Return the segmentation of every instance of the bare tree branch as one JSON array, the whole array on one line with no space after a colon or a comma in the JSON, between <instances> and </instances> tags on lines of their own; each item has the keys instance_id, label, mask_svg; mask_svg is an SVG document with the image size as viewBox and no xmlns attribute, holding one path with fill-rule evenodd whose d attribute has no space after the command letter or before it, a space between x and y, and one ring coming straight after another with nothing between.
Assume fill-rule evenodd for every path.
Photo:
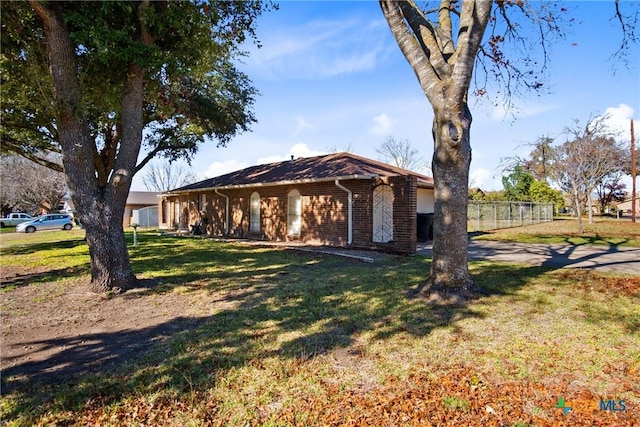
<instances>
[{"instance_id":1,"label":"bare tree branch","mask_svg":"<svg viewBox=\"0 0 640 427\"><path fill-rule=\"evenodd\" d=\"M189 184L198 181L198 177L183 165L165 160L161 162L150 162L143 175L143 183L148 191L164 192L178 188Z\"/></svg>"},{"instance_id":2,"label":"bare tree branch","mask_svg":"<svg viewBox=\"0 0 640 427\"><path fill-rule=\"evenodd\" d=\"M398 167L409 170L418 172L423 171L428 168L428 163L426 157L422 156L417 148L414 148L409 140L405 139L396 139L392 137L388 137L381 145L376 148L376 152L382 156L384 161L391 163Z\"/></svg>"},{"instance_id":3,"label":"bare tree branch","mask_svg":"<svg viewBox=\"0 0 640 427\"><path fill-rule=\"evenodd\" d=\"M3 150L9 151L24 157L32 162L50 169L57 172L64 172L63 165L59 162L53 161L44 156L24 150L21 144L6 140L2 140L1 142Z\"/></svg>"}]
</instances>

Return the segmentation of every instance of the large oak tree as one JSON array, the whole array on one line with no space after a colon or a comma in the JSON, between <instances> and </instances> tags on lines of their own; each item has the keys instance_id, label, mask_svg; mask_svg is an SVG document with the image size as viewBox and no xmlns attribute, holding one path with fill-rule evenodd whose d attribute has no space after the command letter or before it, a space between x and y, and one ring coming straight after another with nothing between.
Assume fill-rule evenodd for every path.
<instances>
[{"instance_id":1,"label":"large oak tree","mask_svg":"<svg viewBox=\"0 0 640 427\"><path fill-rule=\"evenodd\" d=\"M255 40L254 27L256 19L266 8L258 1L231 1L219 2L185 1L44 2L33 0L29 2L4 2L2 8L2 124L0 133L3 151L13 151L44 165L61 169L37 153L60 152L68 185L80 222L84 225L91 259L91 288L95 291L118 291L135 286L136 278L130 265L122 222L124 208L134 174L156 155L170 159L190 158L206 137L214 137L222 146L239 132L246 131L255 119L251 110L256 93L247 76L236 68L235 61L242 53L238 47L249 37Z\"/></svg>"},{"instance_id":2,"label":"large oak tree","mask_svg":"<svg viewBox=\"0 0 640 427\"><path fill-rule=\"evenodd\" d=\"M500 89L499 96L507 97L523 89L539 90L545 86L548 54L547 45L556 36L561 35L570 21L566 20L566 5L562 2L511 0L441 0L437 2L427 2L422 8L416 1L380 0L380 6L398 46L414 71L420 86L432 107L434 115L432 129L434 144L432 167L435 185L435 207L432 266L424 291L436 300L453 301L471 297L476 290L467 266L467 190L471 154L470 133L472 117L468 103L471 85L475 84L475 95L482 95ZM620 47L622 53L635 39L635 26L626 24L627 19L616 1L613 15L620 21L623 32L623 42Z\"/></svg>"}]
</instances>

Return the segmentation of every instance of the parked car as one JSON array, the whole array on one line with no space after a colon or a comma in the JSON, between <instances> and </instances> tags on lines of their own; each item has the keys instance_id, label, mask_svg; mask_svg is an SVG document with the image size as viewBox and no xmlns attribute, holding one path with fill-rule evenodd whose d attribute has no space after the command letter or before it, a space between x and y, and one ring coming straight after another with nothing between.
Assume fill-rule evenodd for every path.
<instances>
[{"instance_id":1,"label":"parked car","mask_svg":"<svg viewBox=\"0 0 640 427\"><path fill-rule=\"evenodd\" d=\"M31 233L40 230L54 230L56 229L71 230L74 225L73 217L69 214L47 214L34 219L30 221L19 224L16 228L16 232L22 232Z\"/></svg>"},{"instance_id":2,"label":"parked car","mask_svg":"<svg viewBox=\"0 0 640 427\"><path fill-rule=\"evenodd\" d=\"M0 218L0 228L16 226L21 223L33 220L35 218L25 213L15 212L10 214L3 218Z\"/></svg>"}]
</instances>

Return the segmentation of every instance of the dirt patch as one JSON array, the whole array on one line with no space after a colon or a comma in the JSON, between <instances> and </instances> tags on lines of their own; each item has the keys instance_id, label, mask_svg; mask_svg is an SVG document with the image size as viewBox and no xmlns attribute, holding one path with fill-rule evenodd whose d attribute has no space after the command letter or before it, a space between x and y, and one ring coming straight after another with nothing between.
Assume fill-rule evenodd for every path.
<instances>
[{"instance_id":1,"label":"dirt patch","mask_svg":"<svg viewBox=\"0 0 640 427\"><path fill-rule=\"evenodd\" d=\"M138 356L142 350L180 332L191 330L221 310L230 309L237 299L227 291L195 292L204 284L190 283L178 288L169 286L164 290L161 282L141 279L139 287L118 295L110 296L88 292L88 276L73 280L65 278L74 275L61 272L59 281L34 284L34 279L46 274L56 274L46 267L31 269L16 267L2 268L0 275L1 288L0 319L1 353L0 364L4 387L8 385L18 387L37 384L59 382L90 372L107 371L117 364L121 364ZM359 262L355 256L380 261L391 255L362 251L349 251L345 262ZM325 249L321 256L343 256ZM304 251L313 251L314 248L305 247Z\"/></svg>"},{"instance_id":2,"label":"dirt patch","mask_svg":"<svg viewBox=\"0 0 640 427\"><path fill-rule=\"evenodd\" d=\"M28 286L18 286L14 289L3 292L0 315L2 346L2 356L0 363L3 378L12 377L21 378L14 384L25 383L59 381L66 377L97 370L103 370L137 355L141 349L180 331L191 329L212 313L212 304L188 294L173 292L157 292L158 283L143 280L140 287L113 297L87 292L87 278L42 283ZM2 284L29 277L39 272L33 271L18 271L14 268L2 270ZM211 295L212 300L221 296Z\"/></svg>"}]
</instances>

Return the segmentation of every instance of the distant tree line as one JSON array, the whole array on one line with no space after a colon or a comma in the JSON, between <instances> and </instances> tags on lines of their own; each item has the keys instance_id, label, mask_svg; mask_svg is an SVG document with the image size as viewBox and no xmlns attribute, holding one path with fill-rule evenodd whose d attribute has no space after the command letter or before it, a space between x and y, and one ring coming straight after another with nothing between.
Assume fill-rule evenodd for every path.
<instances>
[{"instance_id":1,"label":"distant tree line","mask_svg":"<svg viewBox=\"0 0 640 427\"><path fill-rule=\"evenodd\" d=\"M578 217L579 227L582 232L582 222L581 215L586 209L591 223L595 194L601 213L605 213L606 206L625 200L625 185L621 180L631 169L630 154L621 136L607 126L608 117L604 115L589 119L584 126L577 121L571 126L566 128L564 133L567 137L564 143L556 144L554 137L542 136L530 144L531 150L527 158L515 157L503 159L505 175L502 180L504 190L485 192L480 189L469 189L470 200L504 200L552 202L556 211L565 206L567 199Z\"/></svg>"},{"instance_id":2,"label":"distant tree line","mask_svg":"<svg viewBox=\"0 0 640 427\"><path fill-rule=\"evenodd\" d=\"M3 217L14 211L19 211L37 215L43 211L49 212L57 209L68 194L64 173L45 167L17 154L8 153L0 155L0 210ZM50 155L45 158L52 163L61 161L54 155Z\"/></svg>"},{"instance_id":3,"label":"distant tree line","mask_svg":"<svg viewBox=\"0 0 640 427\"><path fill-rule=\"evenodd\" d=\"M563 208L565 204L563 192L557 189L552 188L548 181L536 179L533 174L526 170L521 165L516 165L510 173L502 177L503 190L493 191L484 191L478 188L469 188L469 200L500 201L525 201L553 203L554 207L554 212L557 213Z\"/></svg>"}]
</instances>

